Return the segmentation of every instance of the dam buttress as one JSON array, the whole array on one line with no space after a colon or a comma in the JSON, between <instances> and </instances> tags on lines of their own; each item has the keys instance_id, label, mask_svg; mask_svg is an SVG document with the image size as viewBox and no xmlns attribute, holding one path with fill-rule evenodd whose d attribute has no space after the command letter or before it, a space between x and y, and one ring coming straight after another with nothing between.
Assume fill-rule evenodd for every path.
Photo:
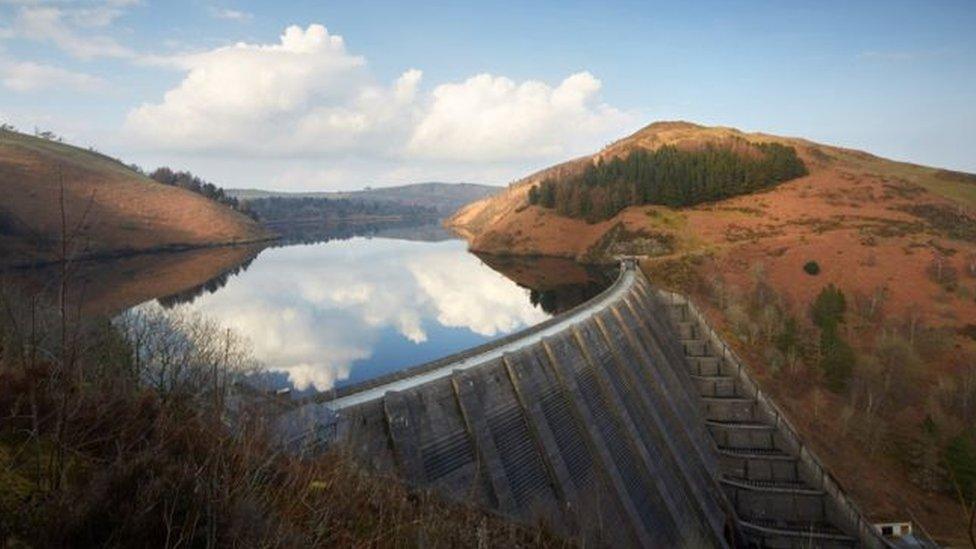
<instances>
[{"instance_id":1,"label":"dam buttress","mask_svg":"<svg viewBox=\"0 0 976 549\"><path fill-rule=\"evenodd\" d=\"M398 476L413 487L434 490L450 499L477 504L526 524L543 523L556 532L590 546L643 547L883 547L887 545L804 444L784 416L750 378L744 366L684 297L654 289L632 260L624 260L618 280L602 294L572 310L532 328L460 354L326 394L294 410L291 424L305 422L300 441L307 449L339 444L369 469Z\"/></svg>"}]
</instances>

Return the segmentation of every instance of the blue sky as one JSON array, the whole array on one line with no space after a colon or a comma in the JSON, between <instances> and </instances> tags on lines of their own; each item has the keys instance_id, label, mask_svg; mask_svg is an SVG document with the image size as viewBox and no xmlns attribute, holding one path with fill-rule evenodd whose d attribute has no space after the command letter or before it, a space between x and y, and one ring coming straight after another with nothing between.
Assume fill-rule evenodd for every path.
<instances>
[{"instance_id":1,"label":"blue sky","mask_svg":"<svg viewBox=\"0 0 976 549\"><path fill-rule=\"evenodd\" d=\"M976 172L976 2L695 2L480 2L476 3L336 2L193 2L140 0L0 1L0 118L24 129L51 129L73 141L148 167L165 164L190 169L222 185L293 189L341 189L424 180L464 180L502 184L551 163L589 152L654 120L679 119L803 137L920 163Z\"/></svg>"}]
</instances>

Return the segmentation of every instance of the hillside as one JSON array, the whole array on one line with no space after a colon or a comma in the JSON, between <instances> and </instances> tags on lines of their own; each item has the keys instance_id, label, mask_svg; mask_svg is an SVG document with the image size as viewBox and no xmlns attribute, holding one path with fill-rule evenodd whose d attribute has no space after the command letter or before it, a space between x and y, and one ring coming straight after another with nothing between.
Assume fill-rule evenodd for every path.
<instances>
[{"instance_id":1,"label":"hillside","mask_svg":"<svg viewBox=\"0 0 976 549\"><path fill-rule=\"evenodd\" d=\"M528 176L497 196L468 205L447 222L479 252L506 255L547 255L601 263L620 253L645 256L642 266L653 282L690 294L748 363L761 384L787 412L796 427L872 520L917 520L939 540L966 544L968 517L958 500L976 501L976 277L976 176L889 160L866 153L789 138L670 121L653 124L591 156L573 160ZM686 207L646 204L627 207L609 219L592 223L529 202L529 190L546 180L569 183L598 163L665 146L694 151L709 147L740 147L744 144L777 143L794 148L809 174L743 195ZM840 291L839 319L827 330L812 312L830 284Z\"/></svg>"},{"instance_id":2,"label":"hillside","mask_svg":"<svg viewBox=\"0 0 976 549\"><path fill-rule=\"evenodd\" d=\"M70 238L68 253L71 257L115 256L141 252L189 248L220 244L250 242L269 238L269 234L264 228L238 212L186 190L156 183L112 158L73 146L4 130L0 135L0 192L4 198L0 205L0 265L55 261L61 256L62 225L60 199L63 184L65 222Z\"/></svg>"},{"instance_id":3,"label":"hillside","mask_svg":"<svg viewBox=\"0 0 976 549\"><path fill-rule=\"evenodd\" d=\"M447 221L448 225L469 241L472 250L486 253L569 257L579 260L608 260L607 250L618 248L622 252L644 243L644 252L656 255L690 250L686 247L674 248L674 243L658 246L656 240L689 237L696 231L682 231L661 226L661 221L647 222L652 207L627 209L611 219L592 223L558 214L550 209L529 205L529 191L548 180L562 181L577 178L591 166L617 158L625 158L634 151L658 149L663 146L672 146L680 150L696 150L706 146L736 148L746 144L776 143L793 147L811 173L761 194L770 198L769 213L764 222L776 217L784 227L798 221L809 224L813 216L797 210L779 211L781 195L784 204L795 201L799 189L816 189L831 192L836 188L865 190L865 185L871 185L880 192L886 192L885 185L907 185L923 194L910 197L892 197L892 201L870 213L902 222L907 214L898 208L923 198L939 205L963 204L971 208L976 204L976 186L964 174L885 160L866 153L817 144L802 139L786 138L758 133L748 134L731 128L705 127L685 122L663 122L653 124L610 145L596 154L572 160L543 170L518 181L500 194L467 205ZM715 231L749 229L748 216L713 215L716 208L740 208L742 202L754 208L754 199L727 200L681 210L681 218L693 226L697 223L721 224ZM722 245L730 243L724 238L708 238L703 244ZM840 210L827 215L843 214Z\"/></svg>"},{"instance_id":4,"label":"hillside","mask_svg":"<svg viewBox=\"0 0 976 549\"><path fill-rule=\"evenodd\" d=\"M432 207L446 217L465 205L500 192L502 189L494 186L469 183L448 183L428 182L389 187L365 189L360 191L338 192L297 192L291 193L249 189L231 189L227 191L229 196L247 200L273 197L347 199L360 200L370 202L390 202L402 205Z\"/></svg>"}]
</instances>

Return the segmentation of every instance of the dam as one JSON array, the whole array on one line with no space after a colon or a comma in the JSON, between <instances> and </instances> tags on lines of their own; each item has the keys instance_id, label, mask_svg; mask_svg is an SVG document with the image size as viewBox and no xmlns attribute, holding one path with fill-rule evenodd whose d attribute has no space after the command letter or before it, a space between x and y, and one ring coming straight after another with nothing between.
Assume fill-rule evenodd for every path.
<instances>
[{"instance_id":1,"label":"dam","mask_svg":"<svg viewBox=\"0 0 976 549\"><path fill-rule=\"evenodd\" d=\"M297 435L291 442L310 452L336 445L372 470L397 476L414 488L431 489L449 499L475 504L526 524L540 524L588 546L639 547L883 547L891 545L871 526L769 398L753 382L744 364L709 326L695 305L680 295L655 289L632 260L626 259L614 284L597 297L563 314L506 338L430 363L323 394L301 403L286 418Z\"/></svg>"}]
</instances>

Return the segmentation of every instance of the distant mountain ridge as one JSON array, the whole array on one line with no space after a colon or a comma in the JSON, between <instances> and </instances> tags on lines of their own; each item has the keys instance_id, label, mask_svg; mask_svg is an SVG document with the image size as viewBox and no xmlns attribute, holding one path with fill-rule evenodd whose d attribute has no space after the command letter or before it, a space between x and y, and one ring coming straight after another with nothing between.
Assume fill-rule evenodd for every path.
<instances>
[{"instance_id":1,"label":"distant mountain ridge","mask_svg":"<svg viewBox=\"0 0 976 549\"><path fill-rule=\"evenodd\" d=\"M405 205L431 207L435 208L439 214L446 216L452 214L465 205L494 195L503 191L503 187L471 183L422 182L404 185L376 188L368 188L356 191L336 191L282 192L257 189L226 189L227 195L242 200L251 200L270 197L347 199L380 202L391 202Z\"/></svg>"}]
</instances>

